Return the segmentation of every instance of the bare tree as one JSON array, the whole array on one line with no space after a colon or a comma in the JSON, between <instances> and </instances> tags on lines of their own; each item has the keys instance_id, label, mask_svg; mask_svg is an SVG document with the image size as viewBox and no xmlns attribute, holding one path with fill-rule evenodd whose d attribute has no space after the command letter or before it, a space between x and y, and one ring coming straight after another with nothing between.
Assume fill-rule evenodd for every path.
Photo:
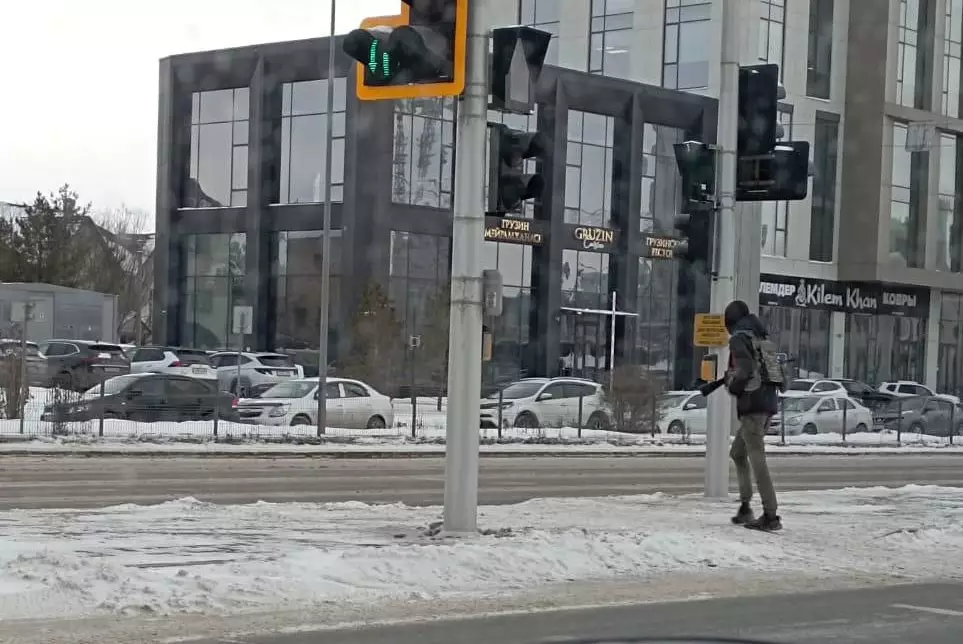
<instances>
[{"instance_id":1,"label":"bare tree","mask_svg":"<svg viewBox=\"0 0 963 644\"><path fill-rule=\"evenodd\" d=\"M419 380L428 385L438 398L438 409L441 409L441 399L447 387L449 338L450 302L450 287L448 283L440 283L428 300L426 310L427 318L423 328L422 341L420 349L421 355L418 362Z\"/></svg>"},{"instance_id":2,"label":"bare tree","mask_svg":"<svg viewBox=\"0 0 963 644\"><path fill-rule=\"evenodd\" d=\"M402 358L404 349L402 339L403 326L399 320L395 309L381 284L371 280L364 289L359 307L354 316L351 331L351 349L343 364L343 375L363 380L385 393L391 393L397 382L398 371L402 364Z\"/></svg>"},{"instance_id":3,"label":"bare tree","mask_svg":"<svg viewBox=\"0 0 963 644\"><path fill-rule=\"evenodd\" d=\"M625 365L616 367L611 388L605 394L614 415L613 424L618 431L633 433L642 433L654 430L657 412L658 398L662 391L662 382L646 369L636 365Z\"/></svg>"}]
</instances>

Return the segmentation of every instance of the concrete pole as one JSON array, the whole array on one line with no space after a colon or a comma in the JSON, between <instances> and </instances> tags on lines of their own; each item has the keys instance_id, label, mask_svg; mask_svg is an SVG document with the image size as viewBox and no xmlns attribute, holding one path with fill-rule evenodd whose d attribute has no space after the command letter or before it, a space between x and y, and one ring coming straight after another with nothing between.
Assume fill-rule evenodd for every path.
<instances>
[{"instance_id":1,"label":"concrete pole","mask_svg":"<svg viewBox=\"0 0 963 644\"><path fill-rule=\"evenodd\" d=\"M323 435L326 430L326 378L328 370L328 340L330 297L330 281L332 206L331 197L333 118L335 83L335 62L336 58L335 37L336 0L331 0L330 10L327 100L325 155L324 201L321 280L321 297L319 318L319 353L318 364L319 370L317 422L317 436Z\"/></svg>"},{"instance_id":2,"label":"concrete pole","mask_svg":"<svg viewBox=\"0 0 963 644\"><path fill-rule=\"evenodd\" d=\"M488 97L487 72L489 27L486 12L488 0L473 0L469 5L466 86L458 111L455 165L452 253L447 422L443 526L447 534L474 534L477 530L479 419L483 307L482 292L482 251L484 240L484 187L487 129L487 107Z\"/></svg>"}]
</instances>

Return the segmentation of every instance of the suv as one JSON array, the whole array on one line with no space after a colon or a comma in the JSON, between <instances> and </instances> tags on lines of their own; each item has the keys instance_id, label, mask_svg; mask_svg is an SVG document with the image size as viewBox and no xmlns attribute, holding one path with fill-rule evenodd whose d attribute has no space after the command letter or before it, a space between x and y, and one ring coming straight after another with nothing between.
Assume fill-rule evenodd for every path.
<instances>
[{"instance_id":1,"label":"suv","mask_svg":"<svg viewBox=\"0 0 963 644\"><path fill-rule=\"evenodd\" d=\"M26 361L25 368L28 385L41 386L45 384L46 374L46 363L36 343L28 341L24 343ZM12 339L0 339L0 385L5 385L11 374L11 369L21 369L21 341Z\"/></svg>"},{"instance_id":2,"label":"suv","mask_svg":"<svg viewBox=\"0 0 963 644\"><path fill-rule=\"evenodd\" d=\"M879 390L897 397L926 396L931 396L950 401L956 404L960 404L960 398L954 395L937 393L926 386L914 381L902 380L897 381L885 382L880 385Z\"/></svg>"},{"instance_id":3,"label":"suv","mask_svg":"<svg viewBox=\"0 0 963 644\"><path fill-rule=\"evenodd\" d=\"M601 385L592 381L578 378L528 378L511 383L501 393L502 422L504 427L520 427L525 428L577 426L579 417L579 399L582 401L582 426L592 429L608 429L611 424L609 411L605 403ZM481 426L485 428L497 428L499 397L497 393L481 401L480 410Z\"/></svg>"},{"instance_id":4,"label":"suv","mask_svg":"<svg viewBox=\"0 0 963 644\"><path fill-rule=\"evenodd\" d=\"M212 365L216 371L219 389L232 392L243 398L251 388L259 385L274 384L295 378L303 378L303 368L295 364L289 355L270 352L235 352L226 351L214 353L210 359Z\"/></svg>"},{"instance_id":5,"label":"suv","mask_svg":"<svg viewBox=\"0 0 963 644\"><path fill-rule=\"evenodd\" d=\"M848 396L847 391L843 383L839 381L831 379L798 379L791 381L783 395L791 397L827 394L833 394L841 396Z\"/></svg>"},{"instance_id":6,"label":"suv","mask_svg":"<svg viewBox=\"0 0 963 644\"><path fill-rule=\"evenodd\" d=\"M117 344L79 340L50 340L40 349L46 360L46 383L68 390L84 391L111 377L129 373L130 364L121 347Z\"/></svg>"},{"instance_id":7,"label":"suv","mask_svg":"<svg viewBox=\"0 0 963 644\"><path fill-rule=\"evenodd\" d=\"M131 358L130 372L135 373L159 373L191 377L199 379L217 381L217 373L212 366L209 354L202 350L171 347L163 347L149 346L130 350Z\"/></svg>"}]
</instances>

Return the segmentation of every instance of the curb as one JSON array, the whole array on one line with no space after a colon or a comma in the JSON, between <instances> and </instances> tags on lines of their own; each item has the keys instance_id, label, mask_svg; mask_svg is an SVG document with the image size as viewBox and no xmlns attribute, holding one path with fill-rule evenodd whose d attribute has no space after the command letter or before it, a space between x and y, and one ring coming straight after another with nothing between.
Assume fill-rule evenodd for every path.
<instances>
[{"instance_id":1,"label":"curb","mask_svg":"<svg viewBox=\"0 0 963 644\"><path fill-rule=\"evenodd\" d=\"M227 450L205 451L183 450L142 450L66 449L8 450L0 448L0 457L87 458L127 457L132 458L196 458L273 459L404 459L437 458L445 456L444 450L316 450L293 451L249 450L234 452ZM484 458L704 458L704 451L643 450L564 450L491 450L481 449L479 455ZM858 448L839 448L835 451L818 451L788 450L770 451L766 454L772 458L791 457L820 457L875 456L883 457L944 455L963 457L963 449L936 448L922 449L918 452L898 451L897 447Z\"/></svg>"}]
</instances>

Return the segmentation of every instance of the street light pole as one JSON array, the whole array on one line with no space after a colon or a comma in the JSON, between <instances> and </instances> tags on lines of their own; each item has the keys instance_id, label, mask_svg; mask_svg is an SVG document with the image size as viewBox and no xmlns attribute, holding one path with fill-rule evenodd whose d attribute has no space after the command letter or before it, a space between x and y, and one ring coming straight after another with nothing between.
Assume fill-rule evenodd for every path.
<instances>
[{"instance_id":1,"label":"street light pole","mask_svg":"<svg viewBox=\"0 0 963 644\"><path fill-rule=\"evenodd\" d=\"M324 158L325 164L324 199L322 253L320 318L319 323L319 352L318 357L319 379L318 383L317 436L324 434L326 429L326 378L328 370L328 339L330 299L330 282L332 206L331 197L333 116L335 84L335 34L336 0L331 0L328 49L327 101L325 148Z\"/></svg>"},{"instance_id":2,"label":"street light pole","mask_svg":"<svg viewBox=\"0 0 963 644\"><path fill-rule=\"evenodd\" d=\"M464 96L458 108L453 214L447 423L443 525L446 532L452 534L468 534L477 532L479 413L482 362L481 353L483 317L482 252L484 240L484 187L486 147L488 90L487 79L489 25L486 10L487 0L474 0L469 3L468 39L466 57L466 82Z\"/></svg>"}]
</instances>

